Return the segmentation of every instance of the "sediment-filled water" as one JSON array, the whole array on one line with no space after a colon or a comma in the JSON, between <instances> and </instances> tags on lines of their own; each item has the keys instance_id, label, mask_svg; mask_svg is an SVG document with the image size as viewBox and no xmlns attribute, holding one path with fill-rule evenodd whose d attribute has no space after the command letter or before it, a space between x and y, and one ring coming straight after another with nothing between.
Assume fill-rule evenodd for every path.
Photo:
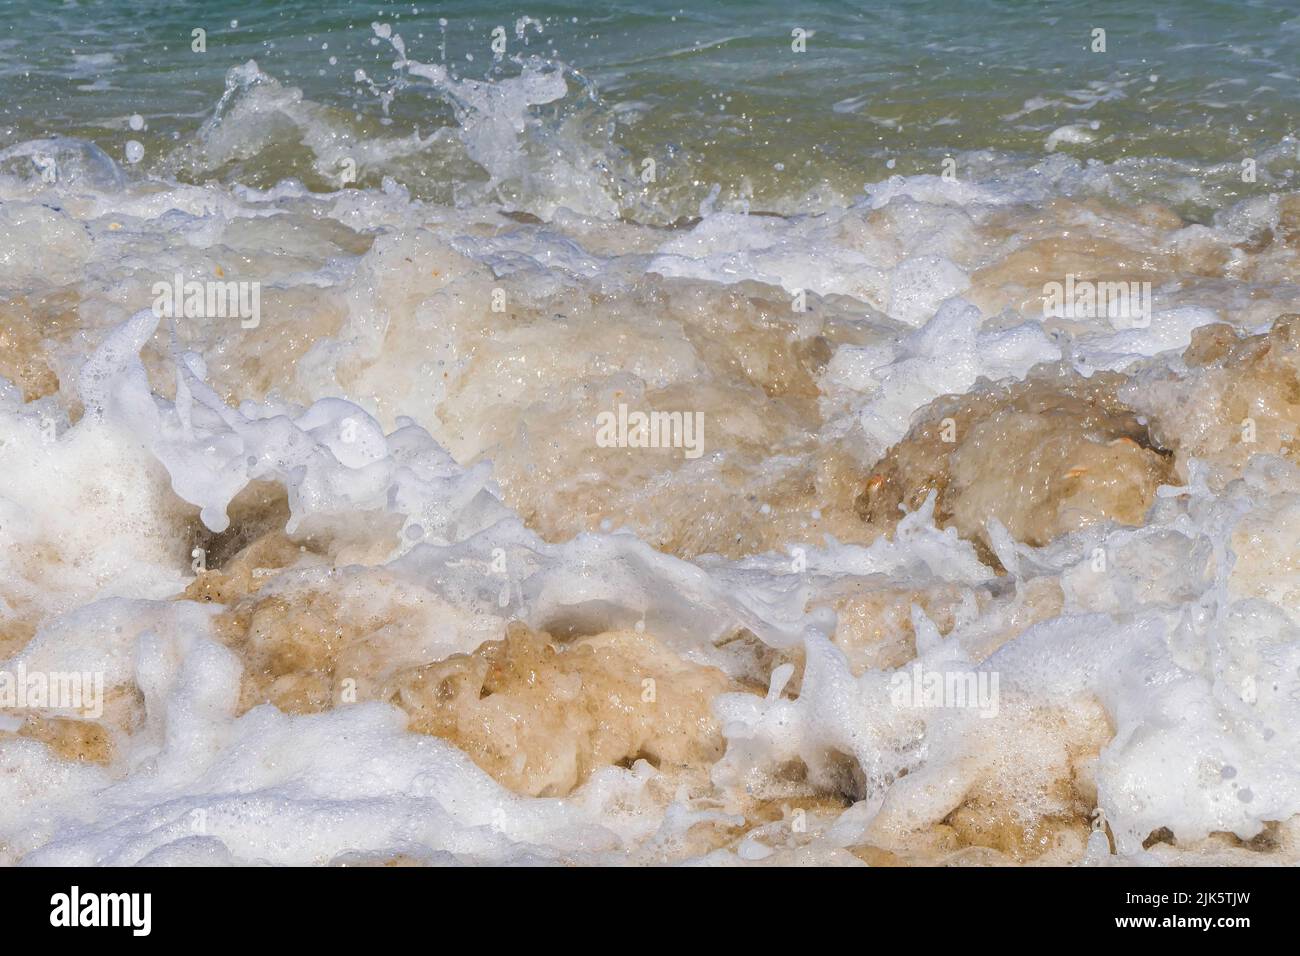
<instances>
[{"instance_id":1,"label":"sediment-filled water","mask_svg":"<svg viewBox=\"0 0 1300 956\"><path fill-rule=\"evenodd\" d=\"M569 864L1296 863L1300 849L1300 12L1291 4L1007 3L609 5L327 3L20 3L0 28L0 856L4 864Z\"/></svg>"}]
</instances>

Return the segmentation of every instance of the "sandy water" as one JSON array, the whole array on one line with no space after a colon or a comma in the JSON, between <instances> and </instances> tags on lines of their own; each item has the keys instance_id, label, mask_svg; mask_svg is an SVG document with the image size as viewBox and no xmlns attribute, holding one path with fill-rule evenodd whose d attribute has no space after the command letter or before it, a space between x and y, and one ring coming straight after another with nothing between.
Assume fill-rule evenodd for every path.
<instances>
[{"instance_id":1,"label":"sandy water","mask_svg":"<svg viewBox=\"0 0 1300 956\"><path fill-rule=\"evenodd\" d=\"M1190 6L1181 17L1114 8L1082 22L1066 5L990 4L959 16L925 6L675 9L356 8L332 3L270 14L240 3L197 21L185 7L80 4L32 13L0 46L0 860L10 864L644 863L1295 863L1300 809L1300 192L1295 187L1296 15L1283 4Z\"/></svg>"}]
</instances>

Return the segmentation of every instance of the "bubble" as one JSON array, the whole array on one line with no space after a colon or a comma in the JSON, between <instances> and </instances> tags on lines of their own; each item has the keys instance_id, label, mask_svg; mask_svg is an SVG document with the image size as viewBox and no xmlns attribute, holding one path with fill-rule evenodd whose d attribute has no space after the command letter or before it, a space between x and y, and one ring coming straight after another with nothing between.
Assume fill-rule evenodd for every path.
<instances>
[{"instance_id":1,"label":"bubble","mask_svg":"<svg viewBox=\"0 0 1300 956\"><path fill-rule=\"evenodd\" d=\"M145 127L145 122L143 118L140 114L133 114L128 121L129 128L134 131L142 131Z\"/></svg>"},{"instance_id":2,"label":"bubble","mask_svg":"<svg viewBox=\"0 0 1300 956\"><path fill-rule=\"evenodd\" d=\"M144 146L139 141L131 140L126 144L125 151L125 159L130 164L137 164L143 159L145 152Z\"/></svg>"}]
</instances>

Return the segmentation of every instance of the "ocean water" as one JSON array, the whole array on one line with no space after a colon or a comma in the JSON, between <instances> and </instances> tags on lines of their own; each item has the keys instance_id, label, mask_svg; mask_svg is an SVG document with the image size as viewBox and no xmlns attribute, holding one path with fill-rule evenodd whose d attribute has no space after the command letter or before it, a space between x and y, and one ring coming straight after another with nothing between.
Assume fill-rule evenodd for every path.
<instances>
[{"instance_id":1,"label":"ocean water","mask_svg":"<svg viewBox=\"0 0 1300 956\"><path fill-rule=\"evenodd\" d=\"M1300 12L1294 3L973 2L636 4L9 2L0 26L0 856L4 864L1057 864L1296 863L1300 852Z\"/></svg>"},{"instance_id":2,"label":"ocean water","mask_svg":"<svg viewBox=\"0 0 1300 956\"><path fill-rule=\"evenodd\" d=\"M412 150L404 143L458 127L485 108L464 84L492 83L493 122L504 122L504 92L527 65L564 74L569 92L561 100L533 104L542 123L563 124L591 150L592 189L642 217L691 216L716 184L722 201L749 202L756 210L804 211L861 194L865 185L892 176L936 172L945 157L987 152L1024 163L1054 148L1085 162L1119 163L1133 190L1204 210L1269 188L1259 180L1248 190L1237 174L1242 158L1254 157L1281 183L1295 174L1295 100L1300 32L1293 3L1182 3L1177 14L1123 2L1093 4L1085 15L1066 2L980 2L952 5L916 0L888 4L733 2L684 7L668 3L609 4L599 16L574 3L519 9L499 3L402 4L310 3L105 3L17 3L0 36L6 96L0 107L0 132L7 144L55 134L89 139L121 163L131 140L144 146L140 169L269 186L291 172L316 189L330 186L335 155L357 143L358 185L377 186L390 174L421 196L446 201L483 171L454 135ZM231 67L249 60L286 89L298 90L312 117L287 118L236 150L178 166L175 154L211 120ZM401 55L369 30L378 19L400 35L410 59L447 68L449 83L429 82L393 65ZM648 198L627 177L647 159L656 160L659 185ZM192 50L194 29L207 31L206 53ZM1105 52L1092 52L1094 29L1107 30ZM806 32L805 54L792 52L793 30ZM504 53L490 45L500 27Z\"/></svg>"}]
</instances>

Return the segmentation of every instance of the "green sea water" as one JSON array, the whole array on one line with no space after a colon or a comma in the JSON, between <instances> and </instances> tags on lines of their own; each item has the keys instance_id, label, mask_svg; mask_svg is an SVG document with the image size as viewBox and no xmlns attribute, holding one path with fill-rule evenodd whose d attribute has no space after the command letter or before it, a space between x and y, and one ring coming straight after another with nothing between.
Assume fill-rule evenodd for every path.
<instances>
[{"instance_id":1,"label":"green sea water","mask_svg":"<svg viewBox=\"0 0 1300 956\"><path fill-rule=\"evenodd\" d=\"M410 60L445 66L457 79L499 82L518 74L526 60L563 68L571 94L562 106L537 106L534 113L566 111L571 128L599 146L622 175L637 175L651 158L665 198L688 210L717 186L722 198L744 197L758 208L815 202L819 194L849 196L893 174L940 173L947 158L976 174L1006 161L1029 166L1051 153L1128 166L1136 183L1157 193L1179 179L1183 204L1217 206L1251 190L1294 186L1300 94L1300 5L1291 0L1167 3L976 0L960 3L888 2L541 3L245 2L82 1L62 3L6 2L0 40L0 148L39 137L70 136L93 141L121 164L197 178L224 176L265 186L289 174L326 189L301 146L302 130L288 129L216 168L173 169L174 151L191 141L213 114L231 68L255 59L262 72L321 108L331 136L378 141L430 133L462 122L450 97L405 75L392 46L375 35L374 22L399 35ZM361 168L360 185L378 185L386 174L423 195L448 198L454 180L473 176L472 164L449 162L434 143L422 156ZM1253 184L1238 174L1245 160L1260 167ZM132 141L140 162L125 163Z\"/></svg>"}]
</instances>

